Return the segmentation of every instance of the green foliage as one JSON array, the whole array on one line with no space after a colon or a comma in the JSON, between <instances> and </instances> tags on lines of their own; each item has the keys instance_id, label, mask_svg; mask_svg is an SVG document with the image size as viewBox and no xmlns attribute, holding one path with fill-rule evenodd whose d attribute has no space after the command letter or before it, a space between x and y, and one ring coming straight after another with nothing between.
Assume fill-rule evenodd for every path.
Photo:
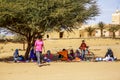
<instances>
[{"instance_id":1,"label":"green foliage","mask_svg":"<svg viewBox=\"0 0 120 80\"><path fill-rule=\"evenodd\" d=\"M104 23L102 21L98 23L98 28L103 30L104 28Z\"/></svg>"},{"instance_id":2,"label":"green foliage","mask_svg":"<svg viewBox=\"0 0 120 80\"><path fill-rule=\"evenodd\" d=\"M85 29L89 34L89 36L92 36L92 34L95 30L95 28L94 28L90 26L90 27L85 28Z\"/></svg>"},{"instance_id":3,"label":"green foliage","mask_svg":"<svg viewBox=\"0 0 120 80\"><path fill-rule=\"evenodd\" d=\"M108 30L113 33L113 38L115 38L116 37L115 32L119 30L120 29L120 25L113 25L113 24L109 26L110 28Z\"/></svg>"},{"instance_id":4,"label":"green foliage","mask_svg":"<svg viewBox=\"0 0 120 80\"><path fill-rule=\"evenodd\" d=\"M101 33L101 37L103 37L103 30L105 27L104 23L102 21L98 23L98 28L100 29Z\"/></svg>"},{"instance_id":5,"label":"green foliage","mask_svg":"<svg viewBox=\"0 0 120 80\"><path fill-rule=\"evenodd\" d=\"M110 25L109 31L111 32L115 32L119 30L120 28L120 26L116 25Z\"/></svg>"},{"instance_id":6,"label":"green foliage","mask_svg":"<svg viewBox=\"0 0 120 80\"><path fill-rule=\"evenodd\" d=\"M73 26L75 22L77 22L81 23L86 22L86 20L90 19L98 14L98 8L97 8L95 0L34 0L1 0L1 4L0 9L1 7L0 21L2 26L11 26L6 28L16 31L12 28L15 28L16 30L16 26L18 31L15 32L20 33L24 35L25 33L21 31L20 28L25 31L26 31L26 29L30 31L33 30L38 32L39 29L39 32L43 32L50 28L51 29L55 29L59 30L62 25L66 26L70 28L74 28Z\"/></svg>"}]
</instances>

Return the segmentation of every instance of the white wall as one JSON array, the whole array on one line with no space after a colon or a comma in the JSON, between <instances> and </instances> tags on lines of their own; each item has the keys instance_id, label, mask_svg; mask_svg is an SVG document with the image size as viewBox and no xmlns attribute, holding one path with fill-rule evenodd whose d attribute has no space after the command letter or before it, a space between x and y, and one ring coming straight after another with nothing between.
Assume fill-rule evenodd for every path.
<instances>
[{"instance_id":1,"label":"white wall","mask_svg":"<svg viewBox=\"0 0 120 80\"><path fill-rule=\"evenodd\" d=\"M96 30L95 35L95 37L101 37L101 32L98 28L98 30ZM106 37L109 37L109 31L108 31L104 29L103 31L103 35Z\"/></svg>"}]
</instances>

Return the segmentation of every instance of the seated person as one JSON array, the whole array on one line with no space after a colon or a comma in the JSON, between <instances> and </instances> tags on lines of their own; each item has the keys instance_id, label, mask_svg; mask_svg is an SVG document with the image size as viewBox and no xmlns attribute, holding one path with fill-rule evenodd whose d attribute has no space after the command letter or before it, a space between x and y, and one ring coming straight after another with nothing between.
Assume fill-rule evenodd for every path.
<instances>
[{"instance_id":1,"label":"seated person","mask_svg":"<svg viewBox=\"0 0 120 80\"><path fill-rule=\"evenodd\" d=\"M85 54L90 54L89 47L87 46L85 50Z\"/></svg>"},{"instance_id":2,"label":"seated person","mask_svg":"<svg viewBox=\"0 0 120 80\"><path fill-rule=\"evenodd\" d=\"M75 52L75 57L77 57L81 59L81 50L79 49L78 48Z\"/></svg>"},{"instance_id":3,"label":"seated person","mask_svg":"<svg viewBox=\"0 0 120 80\"><path fill-rule=\"evenodd\" d=\"M77 49L75 53L75 58L71 61L76 61L74 62L78 61L81 61L81 54L79 49Z\"/></svg>"},{"instance_id":4,"label":"seated person","mask_svg":"<svg viewBox=\"0 0 120 80\"><path fill-rule=\"evenodd\" d=\"M36 54L34 53L34 49L33 46L30 52L30 56L29 58L32 62L35 61L36 61L37 57L36 59Z\"/></svg>"},{"instance_id":5,"label":"seated person","mask_svg":"<svg viewBox=\"0 0 120 80\"><path fill-rule=\"evenodd\" d=\"M18 61L19 53L18 49L17 48L13 54L14 62L17 62Z\"/></svg>"},{"instance_id":6,"label":"seated person","mask_svg":"<svg viewBox=\"0 0 120 80\"><path fill-rule=\"evenodd\" d=\"M64 50L58 52L59 56L57 57L64 61L67 61L68 59L68 51L66 49L62 49Z\"/></svg>"},{"instance_id":7,"label":"seated person","mask_svg":"<svg viewBox=\"0 0 120 80\"><path fill-rule=\"evenodd\" d=\"M87 46L85 50L85 60L89 61L93 61L95 57L94 53L89 51L89 46Z\"/></svg>"},{"instance_id":8,"label":"seated person","mask_svg":"<svg viewBox=\"0 0 120 80\"><path fill-rule=\"evenodd\" d=\"M115 59L113 53L113 52L109 47L108 50L105 55L105 58L103 58L103 61L114 61Z\"/></svg>"},{"instance_id":9,"label":"seated person","mask_svg":"<svg viewBox=\"0 0 120 80\"><path fill-rule=\"evenodd\" d=\"M19 54L18 61L23 61L23 63L25 59L24 58L21 54L20 56Z\"/></svg>"},{"instance_id":10,"label":"seated person","mask_svg":"<svg viewBox=\"0 0 120 80\"><path fill-rule=\"evenodd\" d=\"M45 62L51 62L53 58L53 55L52 55L50 50L48 50L46 54L45 54L43 59L44 59Z\"/></svg>"},{"instance_id":11,"label":"seated person","mask_svg":"<svg viewBox=\"0 0 120 80\"><path fill-rule=\"evenodd\" d=\"M75 59L75 54L73 50L74 49L71 49L69 55L68 54L69 60L71 60Z\"/></svg>"},{"instance_id":12,"label":"seated person","mask_svg":"<svg viewBox=\"0 0 120 80\"><path fill-rule=\"evenodd\" d=\"M14 59L14 62L24 61L24 57L21 55L19 55L19 53L18 49L16 49L13 55Z\"/></svg>"}]
</instances>

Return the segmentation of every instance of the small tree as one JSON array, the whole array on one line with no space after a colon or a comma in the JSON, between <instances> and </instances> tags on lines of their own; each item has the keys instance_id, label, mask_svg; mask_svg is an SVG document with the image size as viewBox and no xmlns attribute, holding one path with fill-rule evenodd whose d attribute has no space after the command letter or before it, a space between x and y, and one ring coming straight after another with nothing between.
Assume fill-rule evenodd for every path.
<instances>
[{"instance_id":1,"label":"small tree","mask_svg":"<svg viewBox=\"0 0 120 80\"><path fill-rule=\"evenodd\" d=\"M102 21L98 23L98 28L99 28L101 33L101 37L103 37L103 35L104 23Z\"/></svg>"},{"instance_id":2,"label":"small tree","mask_svg":"<svg viewBox=\"0 0 120 80\"><path fill-rule=\"evenodd\" d=\"M92 34L95 30L96 29L91 27L91 26L86 28L85 27L85 31L87 31L88 32L90 37L92 36Z\"/></svg>"},{"instance_id":3,"label":"small tree","mask_svg":"<svg viewBox=\"0 0 120 80\"><path fill-rule=\"evenodd\" d=\"M120 29L120 25L112 25L114 24L110 25L110 28L108 29L111 33L112 31L112 38L116 38L115 32L116 32Z\"/></svg>"}]
</instances>

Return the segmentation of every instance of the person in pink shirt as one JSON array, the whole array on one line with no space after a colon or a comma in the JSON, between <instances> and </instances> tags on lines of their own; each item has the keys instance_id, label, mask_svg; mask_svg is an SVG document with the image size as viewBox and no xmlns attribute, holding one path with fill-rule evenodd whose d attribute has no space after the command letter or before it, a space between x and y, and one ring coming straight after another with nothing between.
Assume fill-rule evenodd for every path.
<instances>
[{"instance_id":1,"label":"person in pink shirt","mask_svg":"<svg viewBox=\"0 0 120 80\"><path fill-rule=\"evenodd\" d=\"M42 38L42 36L39 36L37 40L35 42L35 46L34 44L35 48L35 51L37 59L38 66L41 66L42 60L42 49L44 48L44 44Z\"/></svg>"}]
</instances>

